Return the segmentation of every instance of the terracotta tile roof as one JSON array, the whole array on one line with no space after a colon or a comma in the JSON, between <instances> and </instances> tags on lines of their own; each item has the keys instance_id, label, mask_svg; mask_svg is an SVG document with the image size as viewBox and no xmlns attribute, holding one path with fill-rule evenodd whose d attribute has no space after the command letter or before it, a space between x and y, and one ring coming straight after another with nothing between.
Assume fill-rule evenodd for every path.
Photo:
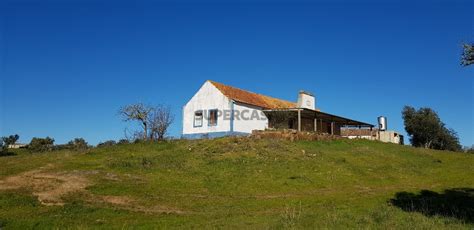
<instances>
[{"instance_id":1,"label":"terracotta tile roof","mask_svg":"<svg viewBox=\"0 0 474 230\"><path fill-rule=\"evenodd\" d=\"M294 108L296 107L296 103L291 102L255 93L243 90L212 81L208 81L211 83L220 91L226 96L231 99L239 102L260 107L266 109L279 109Z\"/></svg>"}]
</instances>

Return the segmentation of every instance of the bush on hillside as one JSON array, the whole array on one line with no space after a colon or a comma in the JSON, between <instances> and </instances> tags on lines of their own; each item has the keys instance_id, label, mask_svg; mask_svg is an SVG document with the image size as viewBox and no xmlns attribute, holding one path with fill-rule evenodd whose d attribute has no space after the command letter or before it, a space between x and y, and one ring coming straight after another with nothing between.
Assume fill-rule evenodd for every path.
<instances>
[{"instance_id":1,"label":"bush on hillside","mask_svg":"<svg viewBox=\"0 0 474 230\"><path fill-rule=\"evenodd\" d=\"M28 144L28 149L33 152L42 152L49 151L53 150L54 144L54 139L53 139L49 137L44 138L40 138L34 137L31 141L29 145Z\"/></svg>"},{"instance_id":2,"label":"bush on hillside","mask_svg":"<svg viewBox=\"0 0 474 230\"><path fill-rule=\"evenodd\" d=\"M89 147L88 143L82 138L76 138L73 140L69 141L66 145L67 149L74 150L87 150Z\"/></svg>"},{"instance_id":3,"label":"bush on hillside","mask_svg":"<svg viewBox=\"0 0 474 230\"><path fill-rule=\"evenodd\" d=\"M136 138L138 139L134 139L133 143L136 144L142 143L147 141L146 140L140 139Z\"/></svg>"},{"instance_id":4,"label":"bush on hillside","mask_svg":"<svg viewBox=\"0 0 474 230\"><path fill-rule=\"evenodd\" d=\"M123 139L119 140L117 144L128 144L131 142L127 139Z\"/></svg>"},{"instance_id":5,"label":"bush on hillside","mask_svg":"<svg viewBox=\"0 0 474 230\"><path fill-rule=\"evenodd\" d=\"M116 141L112 140L107 140L109 141L102 142L97 145L97 147L106 147L113 146L117 144Z\"/></svg>"},{"instance_id":6,"label":"bush on hillside","mask_svg":"<svg viewBox=\"0 0 474 230\"><path fill-rule=\"evenodd\" d=\"M2 138L0 138L0 157L9 156L17 155L13 152L7 151L9 150L7 145L4 142Z\"/></svg>"}]
</instances>

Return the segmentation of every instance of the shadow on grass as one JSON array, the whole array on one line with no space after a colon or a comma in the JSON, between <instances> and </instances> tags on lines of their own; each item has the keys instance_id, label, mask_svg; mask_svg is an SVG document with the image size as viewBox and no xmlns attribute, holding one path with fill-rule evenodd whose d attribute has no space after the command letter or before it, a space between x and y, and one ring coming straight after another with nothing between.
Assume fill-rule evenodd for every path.
<instances>
[{"instance_id":1,"label":"shadow on grass","mask_svg":"<svg viewBox=\"0 0 474 230\"><path fill-rule=\"evenodd\" d=\"M12 152L0 152L0 157L15 156L16 154Z\"/></svg>"},{"instance_id":2,"label":"shadow on grass","mask_svg":"<svg viewBox=\"0 0 474 230\"><path fill-rule=\"evenodd\" d=\"M456 188L447 190L442 193L432 192L434 191L423 190L419 193L400 192L396 194L394 199L389 200L391 204L402 209L403 210L409 212L418 212L430 217L433 216L441 216L455 218L467 223L474 223L474 189L470 188Z\"/></svg>"}]
</instances>

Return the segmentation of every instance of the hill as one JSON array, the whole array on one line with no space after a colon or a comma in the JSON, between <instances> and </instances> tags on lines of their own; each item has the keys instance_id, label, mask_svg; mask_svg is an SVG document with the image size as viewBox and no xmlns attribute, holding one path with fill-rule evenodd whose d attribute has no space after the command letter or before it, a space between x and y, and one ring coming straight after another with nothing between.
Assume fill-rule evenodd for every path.
<instances>
[{"instance_id":1,"label":"hill","mask_svg":"<svg viewBox=\"0 0 474 230\"><path fill-rule=\"evenodd\" d=\"M21 150L14 156L0 157L0 228L10 229L39 228L248 228L256 229L281 228L451 228L474 229L474 155L429 150L362 140L307 141L257 140L246 138L220 138L222 139L189 141L180 140L163 143L138 143L91 149L86 152L61 151L31 154Z\"/></svg>"}]
</instances>

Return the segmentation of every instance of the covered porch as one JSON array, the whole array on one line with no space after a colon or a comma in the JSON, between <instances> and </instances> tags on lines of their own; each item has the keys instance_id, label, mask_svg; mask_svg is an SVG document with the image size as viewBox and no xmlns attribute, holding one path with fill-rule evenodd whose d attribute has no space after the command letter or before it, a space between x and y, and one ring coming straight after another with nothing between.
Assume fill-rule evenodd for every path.
<instances>
[{"instance_id":1,"label":"covered porch","mask_svg":"<svg viewBox=\"0 0 474 230\"><path fill-rule=\"evenodd\" d=\"M372 129L374 126L370 124L334 115L314 110L302 108L296 108L292 109L277 109L265 110L263 111L269 120L269 128L280 129L291 129L301 131L324 133L335 135L341 135L341 128L357 128Z\"/></svg>"}]
</instances>

